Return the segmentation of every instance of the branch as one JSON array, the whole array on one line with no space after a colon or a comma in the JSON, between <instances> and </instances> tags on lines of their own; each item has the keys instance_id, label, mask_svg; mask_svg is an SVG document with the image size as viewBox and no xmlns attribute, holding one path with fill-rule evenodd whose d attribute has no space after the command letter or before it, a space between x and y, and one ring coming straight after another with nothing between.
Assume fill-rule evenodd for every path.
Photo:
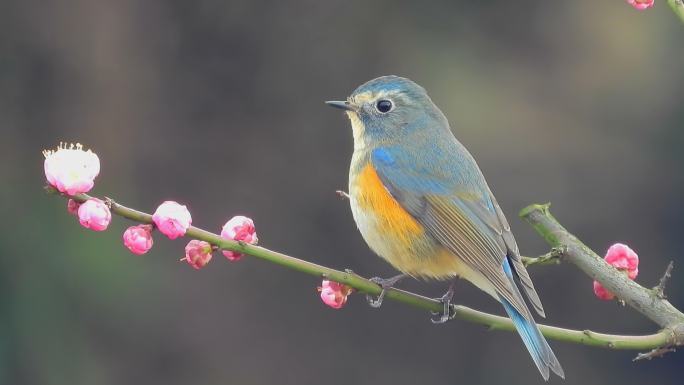
<instances>
[{"instance_id":1,"label":"branch","mask_svg":"<svg viewBox=\"0 0 684 385\"><path fill-rule=\"evenodd\" d=\"M208 242L220 249L230 250L242 253L320 278L329 279L349 286L360 292L376 296L383 290L378 285L354 273L350 270L340 271L312 263L261 247L240 242L223 239L218 235L196 227L192 226L186 232L187 237ZM636 336L604 334L586 330L573 330L539 324L542 334L551 339L585 345L615 349L634 350L657 349L674 344L671 330L662 330L655 334ZM483 312L461 305L451 305L452 317L488 327L493 330L515 331L515 327L509 318ZM433 312L441 312L444 306L440 301L395 288L389 288L386 293L385 298ZM125 218L141 223L152 224L152 215L120 205L110 198L104 198L111 208L111 212ZM65 196L81 203L91 198L88 194L79 194L74 196ZM47 192L59 194L54 188L48 187Z\"/></svg>"},{"instance_id":2,"label":"branch","mask_svg":"<svg viewBox=\"0 0 684 385\"><path fill-rule=\"evenodd\" d=\"M684 345L684 315L664 298L659 297L657 290L647 289L629 279L607 263L562 226L557 221L549 211L549 204L529 206L521 210L520 215L526 221L553 247L564 247L563 260L574 264L590 277L598 281L608 290L613 293L627 304L672 334L671 345Z\"/></svg>"},{"instance_id":3,"label":"branch","mask_svg":"<svg viewBox=\"0 0 684 385\"><path fill-rule=\"evenodd\" d=\"M684 23L684 1L682 0L668 0L668 4L669 4L672 10L679 18L682 23Z\"/></svg>"}]
</instances>

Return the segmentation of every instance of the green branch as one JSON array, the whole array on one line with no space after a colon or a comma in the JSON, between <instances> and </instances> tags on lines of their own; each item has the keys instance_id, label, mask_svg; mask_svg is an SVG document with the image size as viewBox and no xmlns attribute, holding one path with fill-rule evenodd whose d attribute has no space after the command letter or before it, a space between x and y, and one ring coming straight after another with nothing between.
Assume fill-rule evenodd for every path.
<instances>
[{"instance_id":1,"label":"green branch","mask_svg":"<svg viewBox=\"0 0 684 385\"><path fill-rule=\"evenodd\" d=\"M683 24L684 22L684 1L682 0L668 0L668 3L672 10L678 17Z\"/></svg>"},{"instance_id":2,"label":"green branch","mask_svg":"<svg viewBox=\"0 0 684 385\"><path fill-rule=\"evenodd\" d=\"M218 235L193 226L187 230L186 237L206 241L222 249L236 251L320 278L332 280L349 286L360 292L376 296L381 293L381 288L376 284L348 270L340 271L306 261L258 246L224 239ZM654 334L637 336L617 335L598 333L587 330L574 330L544 325L540 325L541 332L549 339L585 345L615 349L624 349L637 350L654 349L654 351L673 344L672 331L665 329ZM509 318L483 312L461 305L451 305L451 312L454 318L486 326L493 330L515 331L515 327ZM441 312L443 307L440 301L402 290L392 288L387 291L385 298L433 312ZM113 213L136 222L149 224L153 223L151 215L120 205L109 198L105 198ZM539 258L528 258L526 263L543 265L556 262L561 255L559 249ZM79 202L84 202L92 197L84 194L69 197ZM58 193L48 186L47 190L52 193Z\"/></svg>"}]
</instances>

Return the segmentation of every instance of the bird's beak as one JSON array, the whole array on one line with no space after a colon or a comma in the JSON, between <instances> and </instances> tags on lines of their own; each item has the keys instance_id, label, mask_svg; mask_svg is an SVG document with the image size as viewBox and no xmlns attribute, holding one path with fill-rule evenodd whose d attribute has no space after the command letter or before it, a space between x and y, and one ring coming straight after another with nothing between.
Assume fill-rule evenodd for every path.
<instances>
[{"instance_id":1,"label":"bird's beak","mask_svg":"<svg viewBox=\"0 0 684 385\"><path fill-rule=\"evenodd\" d=\"M342 109L348 111L356 111L356 107L348 101L326 101L325 103L330 106L335 108Z\"/></svg>"}]
</instances>

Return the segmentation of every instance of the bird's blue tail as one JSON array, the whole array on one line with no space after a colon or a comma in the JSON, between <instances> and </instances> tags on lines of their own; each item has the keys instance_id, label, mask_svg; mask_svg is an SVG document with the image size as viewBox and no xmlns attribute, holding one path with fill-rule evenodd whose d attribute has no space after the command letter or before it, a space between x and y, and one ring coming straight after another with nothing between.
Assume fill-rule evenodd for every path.
<instances>
[{"instance_id":1,"label":"bird's blue tail","mask_svg":"<svg viewBox=\"0 0 684 385\"><path fill-rule=\"evenodd\" d=\"M564 372L558 360L540 331L531 314L528 320L521 314L504 298L500 298L500 300L518 332L537 367L546 381L549 377L549 369L564 379ZM507 258L503 265L506 273L512 281L511 283L515 286L512 273Z\"/></svg>"}]
</instances>

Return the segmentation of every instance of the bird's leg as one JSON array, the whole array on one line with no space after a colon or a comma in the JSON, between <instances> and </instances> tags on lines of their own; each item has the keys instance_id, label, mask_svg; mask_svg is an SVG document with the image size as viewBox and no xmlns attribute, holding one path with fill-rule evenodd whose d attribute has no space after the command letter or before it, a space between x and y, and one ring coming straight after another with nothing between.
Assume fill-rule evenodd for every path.
<instances>
[{"instance_id":1,"label":"bird's leg","mask_svg":"<svg viewBox=\"0 0 684 385\"><path fill-rule=\"evenodd\" d=\"M441 314L436 312L431 312L432 315L440 315L440 319L431 319L432 323L437 324L441 324L446 322L451 319L451 314L450 309L451 303L455 290L454 291L455 285L455 281L450 284L448 291L440 298L436 298L443 304L443 310Z\"/></svg>"},{"instance_id":2,"label":"bird's leg","mask_svg":"<svg viewBox=\"0 0 684 385\"><path fill-rule=\"evenodd\" d=\"M378 277L374 277L369 279L370 281L379 285L383 289L376 299L367 293L366 298L369 305L374 308L378 308L382 305L387 289L391 288L398 282L407 276L406 274L402 274L385 279Z\"/></svg>"}]
</instances>

